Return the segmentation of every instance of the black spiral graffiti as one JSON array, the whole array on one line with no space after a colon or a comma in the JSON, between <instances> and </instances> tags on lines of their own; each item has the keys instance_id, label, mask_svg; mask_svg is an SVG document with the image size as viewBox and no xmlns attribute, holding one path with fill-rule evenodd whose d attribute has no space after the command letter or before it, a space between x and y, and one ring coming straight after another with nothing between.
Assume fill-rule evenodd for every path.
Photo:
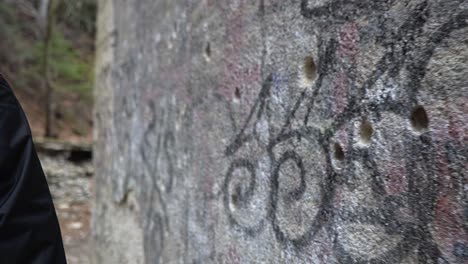
<instances>
[{"instance_id":1,"label":"black spiral graffiti","mask_svg":"<svg viewBox=\"0 0 468 264\"><path fill-rule=\"evenodd\" d=\"M300 181L298 186L291 190L283 198L286 202L299 201L303 196L308 187L306 183L306 178L311 176L304 165L303 159L307 157L300 156L296 151L290 149L283 152L277 161L272 153L275 146L292 138L299 138L303 140L309 140L316 144L321 144L313 139L320 138L318 131L309 128L303 131L294 131L281 135L273 141L274 143L268 147L273 168L270 190L270 206L269 217L275 234L278 240L284 243L289 243L299 248L307 245L312 238L323 226L327 222L330 215L328 211L333 187L331 176L331 169L328 165L325 172L323 172L319 189L320 202L316 213L311 222L304 233L295 237L290 237L283 231L278 223L277 213L278 207L278 200L280 197L278 192L280 183L279 180L281 167L287 162L291 161L296 165L299 170ZM327 149L322 149L326 153Z\"/></svg>"},{"instance_id":2,"label":"black spiral graffiti","mask_svg":"<svg viewBox=\"0 0 468 264\"><path fill-rule=\"evenodd\" d=\"M282 165L286 162L290 160L294 162L299 169L300 179L300 184L294 189L288 192L287 197L284 198L289 201L296 201L301 199L305 191L306 187L306 182L305 180L306 174L302 159L298 154L293 151L286 151L281 157L276 166L273 172L273 177L271 183L271 196L270 200L271 206L271 216L273 229L279 241L287 241L287 236L280 227L277 220L276 214L278 202L279 172ZM295 238L294 237L291 241L296 244L301 243L301 241L307 240L306 237L312 234L312 230L308 231L304 234L299 237Z\"/></svg>"},{"instance_id":3,"label":"black spiral graffiti","mask_svg":"<svg viewBox=\"0 0 468 264\"><path fill-rule=\"evenodd\" d=\"M233 174L236 170L243 169L247 171L249 175L248 187L244 190L240 185L235 185L233 194L224 196L224 203L226 211L229 221L232 225L239 226L242 230L250 235L254 235L260 231L264 221L260 218L259 222L248 226L244 225L237 220L230 208L233 207L240 208L244 208L252 198L254 194L257 185L255 168L253 164L250 160L244 159L239 159L234 161L228 169L227 176L223 185L223 189L224 193L228 194L230 185L233 178Z\"/></svg>"}]
</instances>

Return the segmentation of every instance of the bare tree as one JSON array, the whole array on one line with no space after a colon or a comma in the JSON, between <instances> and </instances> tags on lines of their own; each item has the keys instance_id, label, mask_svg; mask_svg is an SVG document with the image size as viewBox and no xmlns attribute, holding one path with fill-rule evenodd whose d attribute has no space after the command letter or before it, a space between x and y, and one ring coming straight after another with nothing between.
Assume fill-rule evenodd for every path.
<instances>
[{"instance_id":1,"label":"bare tree","mask_svg":"<svg viewBox=\"0 0 468 264\"><path fill-rule=\"evenodd\" d=\"M46 115L45 126L45 137L55 137L54 129L56 103L54 99L54 91L49 69L50 64L49 62L51 41L55 22L55 16L58 0L43 0L43 2L47 2L46 14L45 27L45 33L43 41L42 67L43 81L43 85L45 93L45 111Z\"/></svg>"},{"instance_id":2,"label":"bare tree","mask_svg":"<svg viewBox=\"0 0 468 264\"><path fill-rule=\"evenodd\" d=\"M48 13L50 0L39 0L38 10L36 18L37 18L37 22L43 32L45 32L45 27L46 29L47 23Z\"/></svg>"}]
</instances>

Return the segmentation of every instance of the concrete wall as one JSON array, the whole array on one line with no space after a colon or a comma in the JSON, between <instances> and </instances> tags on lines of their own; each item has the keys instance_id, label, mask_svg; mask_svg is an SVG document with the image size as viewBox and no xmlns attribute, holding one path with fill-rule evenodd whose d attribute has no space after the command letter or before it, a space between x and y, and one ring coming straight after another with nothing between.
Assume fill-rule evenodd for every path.
<instances>
[{"instance_id":1,"label":"concrete wall","mask_svg":"<svg viewBox=\"0 0 468 264\"><path fill-rule=\"evenodd\" d=\"M96 105L96 202L93 226L97 263L435 263L468 263L468 1L456 0L230 0L138 0L100 0L99 14Z\"/></svg>"}]
</instances>

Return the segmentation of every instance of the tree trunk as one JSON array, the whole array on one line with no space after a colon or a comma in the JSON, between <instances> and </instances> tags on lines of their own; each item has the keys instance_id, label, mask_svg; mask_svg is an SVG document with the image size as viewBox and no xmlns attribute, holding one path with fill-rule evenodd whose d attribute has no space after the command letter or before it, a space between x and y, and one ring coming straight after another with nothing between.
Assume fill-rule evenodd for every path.
<instances>
[{"instance_id":1,"label":"tree trunk","mask_svg":"<svg viewBox=\"0 0 468 264\"><path fill-rule=\"evenodd\" d=\"M43 37L46 30L48 16L49 4L52 1L48 0L40 0L39 7L38 5L37 21L42 32Z\"/></svg>"},{"instance_id":2,"label":"tree trunk","mask_svg":"<svg viewBox=\"0 0 468 264\"><path fill-rule=\"evenodd\" d=\"M54 93L49 70L49 59L50 47L52 38L54 22L54 15L55 0L45 0L48 2L47 11L47 16L45 28L44 44L43 55L43 63L42 67L43 71L43 80L45 95L45 112L46 114L45 119L45 137L54 137L56 136L53 130L55 113L55 108Z\"/></svg>"}]
</instances>

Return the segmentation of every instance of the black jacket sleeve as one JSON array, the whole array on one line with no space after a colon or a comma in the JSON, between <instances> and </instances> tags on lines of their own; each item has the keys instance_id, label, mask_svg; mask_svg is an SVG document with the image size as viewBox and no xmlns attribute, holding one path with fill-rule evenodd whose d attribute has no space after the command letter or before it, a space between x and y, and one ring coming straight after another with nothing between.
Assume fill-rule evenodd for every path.
<instances>
[{"instance_id":1,"label":"black jacket sleeve","mask_svg":"<svg viewBox=\"0 0 468 264\"><path fill-rule=\"evenodd\" d=\"M62 240L59 225L47 183L33 144L31 133L27 120L22 109L4 78L0 74L0 264L59 264L66 263Z\"/></svg>"}]
</instances>

